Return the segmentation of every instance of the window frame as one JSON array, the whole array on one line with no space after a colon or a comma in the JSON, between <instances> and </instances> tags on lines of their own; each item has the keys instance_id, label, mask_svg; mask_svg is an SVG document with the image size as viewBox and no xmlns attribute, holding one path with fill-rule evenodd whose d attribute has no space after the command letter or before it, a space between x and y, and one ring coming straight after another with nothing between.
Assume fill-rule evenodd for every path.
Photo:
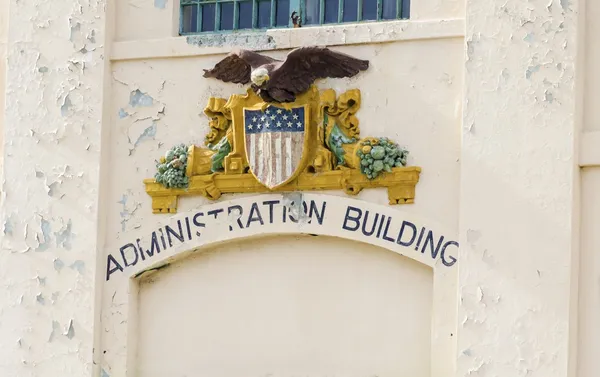
<instances>
[{"instance_id":1,"label":"window frame","mask_svg":"<svg viewBox=\"0 0 600 377\"><path fill-rule=\"evenodd\" d=\"M302 28L311 27L358 24L406 20L410 20L411 0L396 0L396 18L383 19L383 0L377 0L376 19L362 20L363 2L368 0L357 0L357 20L349 21L343 21L344 9L344 0L338 0L337 22L325 22L325 0L317 0L319 4L319 23L306 24L306 0L289 0L288 19L288 25L276 25L277 9L277 0L270 0L270 14L269 27L258 27L258 8L259 0L181 0L179 6L179 17L178 36L204 35L234 33L243 33L262 32L272 29L286 29L295 27L290 17L294 11L300 14ZM239 29L239 3L252 2L252 27ZM214 4L214 30L202 31L202 6ZM196 31L184 32L184 10L185 6L196 6ZM233 4L233 20L232 29L221 30L221 10L222 4Z\"/></svg>"}]
</instances>

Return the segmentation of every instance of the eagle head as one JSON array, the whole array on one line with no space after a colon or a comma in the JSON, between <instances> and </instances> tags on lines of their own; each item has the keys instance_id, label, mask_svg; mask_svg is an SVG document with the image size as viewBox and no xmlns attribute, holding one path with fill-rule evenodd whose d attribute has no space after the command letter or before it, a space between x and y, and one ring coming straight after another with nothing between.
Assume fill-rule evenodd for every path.
<instances>
[{"instance_id":1,"label":"eagle head","mask_svg":"<svg viewBox=\"0 0 600 377\"><path fill-rule=\"evenodd\" d=\"M259 67L251 72L251 81L258 86L262 86L265 82L269 80L269 76L268 71L267 69L263 67Z\"/></svg>"}]
</instances>

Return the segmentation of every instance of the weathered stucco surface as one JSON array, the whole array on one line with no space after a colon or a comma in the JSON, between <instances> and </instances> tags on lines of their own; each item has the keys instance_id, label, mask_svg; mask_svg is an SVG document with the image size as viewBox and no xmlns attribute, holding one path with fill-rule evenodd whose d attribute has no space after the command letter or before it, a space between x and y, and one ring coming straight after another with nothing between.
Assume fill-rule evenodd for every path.
<instances>
[{"instance_id":1,"label":"weathered stucco surface","mask_svg":"<svg viewBox=\"0 0 600 377\"><path fill-rule=\"evenodd\" d=\"M570 339L576 329L571 324L571 310L577 299L571 295L571 274L577 263L573 250L575 181L579 179L576 156L575 71L579 1L529 1L511 0L502 2L476 0L467 2L465 76L465 107L461 156L460 235L461 243L458 376L516 376L563 377L569 375Z\"/></svg>"},{"instance_id":2,"label":"weathered stucco surface","mask_svg":"<svg viewBox=\"0 0 600 377\"><path fill-rule=\"evenodd\" d=\"M289 235L258 238L213 247L175 265L141 283L139 298L139 319L141 329L138 340L140 376L157 377L168 375L184 375L193 369L198 375L211 374L227 376L270 374L280 376L327 374L343 374L348 376L385 375L430 376L430 350L432 299L432 270L422 264L371 245L357 246L355 242L307 235ZM186 307L174 322L165 307ZM194 349L195 358L180 350ZM192 298L187 291L192 285L195 289Z\"/></svg>"},{"instance_id":3,"label":"weathered stucco surface","mask_svg":"<svg viewBox=\"0 0 600 377\"><path fill-rule=\"evenodd\" d=\"M28 2L9 0L10 11L2 15L0 25L4 26L8 18L6 76L4 118L4 141L1 148L3 161L0 210L0 292L0 375L8 377L47 376L90 376L93 369L92 358L94 327L97 246L96 240L98 224L97 218L102 119L102 76L104 68L104 1L74 2L70 1Z\"/></svg>"},{"instance_id":4,"label":"weathered stucco surface","mask_svg":"<svg viewBox=\"0 0 600 377\"><path fill-rule=\"evenodd\" d=\"M600 60L600 49L591 42L581 49L582 32L596 36L599 4L584 0L470 1L413 0L413 20L378 24L343 25L213 37L177 37L178 0L126 0L109 2L115 12L112 18L104 0L82 2L0 0L0 172L0 376L65 376L126 377L139 368L142 377L161 374L154 351L175 349L177 337L168 330L198 289L240 287L249 265L264 273L297 276L299 266L311 266L307 251L327 247L331 254L354 244L353 254L387 254L371 245L317 236L289 249L291 264L279 259L277 238L210 245L212 252L225 251L216 264L210 255L191 258L156 273L139 291L138 281L123 277L105 283L106 257L135 236L152 231L166 217L151 214L150 198L143 190L142 180L154 176L156 160L172 145L184 142L202 145L209 123L202 111L209 97L242 93L244 88L202 78L201 72L222 58L232 44L250 47L279 58L295 47L308 44L333 45L335 49L372 61L369 71L350 80L324 80L317 85L341 92L355 87L362 90L362 106L358 114L362 136L388 136L410 149L409 163L423 167L415 204L389 208L400 216L416 216L441 225L460 236L460 261L452 272L428 274L402 275L401 281L415 308L394 331L410 330L411 319L433 318L431 339L420 336L419 348L439 342L441 352L426 354L432 377L473 376L597 377L600 329L595 318L600 315L597 219L600 157L596 142L600 135L588 133L579 154L579 128L598 132L600 113L593 104L600 95L598 70L590 69ZM578 273L579 163L587 166L582 182L582 226L581 277ZM187 344L180 356L179 372L196 374L194 347ZM388 204L385 190L365 190L357 197L367 205ZM192 213L209 203L202 197L180 199L179 213ZM203 319L200 303L173 328L179 331ZM309 315L311 284L301 285L297 277L295 289L308 303L297 312ZM253 301L246 297L236 302L223 297L231 313L243 313ZM423 360L400 352L398 362L410 356L414 373L425 371ZM392 254L363 262L377 265L398 257ZM357 271L365 265L345 259L345 268ZM225 346L212 360L229 360ZM399 339L372 338L388 347ZM235 278L237 268L241 280L221 280L226 273ZM251 195L224 195L222 201ZM370 284L382 276L364 275ZM355 359L341 354L340 359L351 364ZM218 310L204 313L216 321ZM319 275L316 280L327 285L327 276ZM202 296L210 301L219 298L213 293ZM380 377L396 368L391 362ZM235 333L226 333L222 339L235 339ZM267 371L266 365L254 365L257 371ZM391 312L401 307L395 302L388 307ZM269 284L257 278L258 289ZM338 291L342 303L350 298ZM331 255L322 262L335 264ZM207 330L199 326L189 333Z\"/></svg>"}]
</instances>

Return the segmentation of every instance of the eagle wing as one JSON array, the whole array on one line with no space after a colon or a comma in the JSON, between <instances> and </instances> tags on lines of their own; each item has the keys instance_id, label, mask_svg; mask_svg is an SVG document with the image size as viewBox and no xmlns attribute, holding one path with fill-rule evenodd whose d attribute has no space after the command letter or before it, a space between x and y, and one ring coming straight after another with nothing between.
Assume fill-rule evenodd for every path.
<instances>
[{"instance_id":1,"label":"eagle wing","mask_svg":"<svg viewBox=\"0 0 600 377\"><path fill-rule=\"evenodd\" d=\"M223 59L216 64L213 69L207 70L205 68L203 77L210 78L215 78L224 82L247 84L250 80L252 70L263 65L276 61L276 60L267 56L259 54L249 50L240 50L231 52Z\"/></svg>"},{"instance_id":2,"label":"eagle wing","mask_svg":"<svg viewBox=\"0 0 600 377\"><path fill-rule=\"evenodd\" d=\"M304 92L309 89L315 80L323 78L338 78L351 77L368 68L370 63L366 60L361 60L339 52L336 52L324 47L302 47L294 50L288 54L286 59L270 76L266 89L270 91L277 89L277 91L284 91L294 95Z\"/></svg>"}]
</instances>

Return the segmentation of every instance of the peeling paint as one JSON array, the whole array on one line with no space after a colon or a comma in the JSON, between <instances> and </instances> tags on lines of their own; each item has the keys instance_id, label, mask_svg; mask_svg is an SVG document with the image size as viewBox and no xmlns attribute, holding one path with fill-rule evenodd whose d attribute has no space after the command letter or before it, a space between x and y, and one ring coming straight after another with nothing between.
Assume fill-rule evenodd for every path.
<instances>
[{"instance_id":1,"label":"peeling paint","mask_svg":"<svg viewBox=\"0 0 600 377\"><path fill-rule=\"evenodd\" d=\"M57 247L63 247L68 250L71 250L72 244L71 245L71 240L73 236L72 229L72 223L71 219L69 219L65 228L55 233Z\"/></svg>"},{"instance_id":2,"label":"peeling paint","mask_svg":"<svg viewBox=\"0 0 600 377\"><path fill-rule=\"evenodd\" d=\"M36 238L38 239L39 244L35 251L43 251L47 250L50 246L51 242L51 226L49 222L43 218L41 218L40 223L40 229L42 234L43 240L39 239L39 234L36 234Z\"/></svg>"},{"instance_id":3,"label":"peeling paint","mask_svg":"<svg viewBox=\"0 0 600 377\"><path fill-rule=\"evenodd\" d=\"M481 237L481 233L480 232L475 230L469 229L467 232L467 238L468 242L473 243L477 242L480 238Z\"/></svg>"},{"instance_id":4,"label":"peeling paint","mask_svg":"<svg viewBox=\"0 0 600 377\"><path fill-rule=\"evenodd\" d=\"M160 9L164 9L166 8L167 0L154 0L154 7Z\"/></svg>"},{"instance_id":5,"label":"peeling paint","mask_svg":"<svg viewBox=\"0 0 600 377\"><path fill-rule=\"evenodd\" d=\"M134 202L132 210L128 205L128 195L123 194L121 200L116 203L122 204L122 209L120 213L121 221L121 225L122 231L126 231L126 226L129 220L133 217L135 213L142 205L138 202Z\"/></svg>"},{"instance_id":6,"label":"peeling paint","mask_svg":"<svg viewBox=\"0 0 600 377\"><path fill-rule=\"evenodd\" d=\"M186 41L188 44L200 47L210 47L233 46L243 46L249 49L272 49L276 48L275 40L270 36L260 33L245 34L239 33L235 33L231 34L222 34L200 35L187 36Z\"/></svg>"},{"instance_id":7,"label":"peeling paint","mask_svg":"<svg viewBox=\"0 0 600 377\"><path fill-rule=\"evenodd\" d=\"M81 24L78 22L76 21L74 22L73 23L71 19L70 22L72 23L70 29L70 36L69 38L73 43L75 34L80 32L81 28Z\"/></svg>"},{"instance_id":8,"label":"peeling paint","mask_svg":"<svg viewBox=\"0 0 600 377\"><path fill-rule=\"evenodd\" d=\"M104 368L102 368L101 371L101 376L99 377L110 377L109 373L106 372Z\"/></svg>"},{"instance_id":9,"label":"peeling paint","mask_svg":"<svg viewBox=\"0 0 600 377\"><path fill-rule=\"evenodd\" d=\"M154 100L151 96L146 93L142 92L138 89L132 92L131 92L130 96L129 105L135 108L136 107L149 107L153 105L154 101Z\"/></svg>"},{"instance_id":10,"label":"peeling paint","mask_svg":"<svg viewBox=\"0 0 600 377\"><path fill-rule=\"evenodd\" d=\"M139 143L140 143L146 140L153 140L156 135L157 130L157 126L156 122L152 122L151 126L147 127L139 136L135 142L133 147L137 147Z\"/></svg>"},{"instance_id":11,"label":"peeling paint","mask_svg":"<svg viewBox=\"0 0 600 377\"><path fill-rule=\"evenodd\" d=\"M42 305L45 305L45 300L42 293L38 293L40 294L36 295L36 301Z\"/></svg>"},{"instance_id":12,"label":"peeling paint","mask_svg":"<svg viewBox=\"0 0 600 377\"><path fill-rule=\"evenodd\" d=\"M12 235L13 233L13 226L10 217L5 220L3 228L3 233L6 235Z\"/></svg>"},{"instance_id":13,"label":"peeling paint","mask_svg":"<svg viewBox=\"0 0 600 377\"><path fill-rule=\"evenodd\" d=\"M67 94L65 97L61 106L61 115L64 117L66 117L70 108L71 108L72 104L70 98L70 94Z\"/></svg>"},{"instance_id":14,"label":"peeling paint","mask_svg":"<svg viewBox=\"0 0 600 377\"><path fill-rule=\"evenodd\" d=\"M529 79L531 78L532 74L539 71L541 66L538 64L530 66L529 66L526 71L526 78Z\"/></svg>"},{"instance_id":15,"label":"peeling paint","mask_svg":"<svg viewBox=\"0 0 600 377\"><path fill-rule=\"evenodd\" d=\"M49 337L48 342L52 342L60 331L60 323L57 321L52 320L52 327L51 332Z\"/></svg>"},{"instance_id":16,"label":"peeling paint","mask_svg":"<svg viewBox=\"0 0 600 377\"><path fill-rule=\"evenodd\" d=\"M55 270L59 272L63 269L65 265L64 263L61 259L57 258L56 258L53 263L54 267Z\"/></svg>"},{"instance_id":17,"label":"peeling paint","mask_svg":"<svg viewBox=\"0 0 600 377\"><path fill-rule=\"evenodd\" d=\"M122 108L120 108L119 111L118 115L120 119L126 118L126 117L130 115L129 113Z\"/></svg>"},{"instance_id":18,"label":"peeling paint","mask_svg":"<svg viewBox=\"0 0 600 377\"><path fill-rule=\"evenodd\" d=\"M81 274L85 274L85 262L80 260L76 260L69 266L70 268L78 271L80 275Z\"/></svg>"},{"instance_id":19,"label":"peeling paint","mask_svg":"<svg viewBox=\"0 0 600 377\"><path fill-rule=\"evenodd\" d=\"M69 322L68 326L64 334L68 339L73 339L73 338L75 335L75 330L73 326L73 321L72 318Z\"/></svg>"}]
</instances>

